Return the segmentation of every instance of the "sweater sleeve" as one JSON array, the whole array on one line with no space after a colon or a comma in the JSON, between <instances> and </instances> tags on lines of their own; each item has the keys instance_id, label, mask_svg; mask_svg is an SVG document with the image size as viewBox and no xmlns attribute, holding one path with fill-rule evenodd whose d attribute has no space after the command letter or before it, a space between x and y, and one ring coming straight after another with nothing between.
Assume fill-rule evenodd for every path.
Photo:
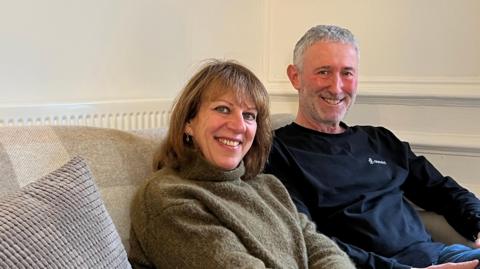
<instances>
[{"instance_id":1,"label":"sweater sleeve","mask_svg":"<svg viewBox=\"0 0 480 269\"><path fill-rule=\"evenodd\" d=\"M404 185L404 189L406 197L419 206L427 210L435 212L444 216L450 224L461 234L469 240L475 240L478 232L480 231L480 202L475 195L460 185L452 178L441 174L425 157L415 155L408 144L404 143L408 160L409 170L409 174L406 182Z\"/></svg>"},{"instance_id":2,"label":"sweater sleeve","mask_svg":"<svg viewBox=\"0 0 480 269\"><path fill-rule=\"evenodd\" d=\"M190 201L168 207L157 214L150 215L145 221L145 229L134 229L140 239L145 255L155 268L266 268L262 261L249 254L236 235L224 226L198 203ZM155 212L155 210L147 209L147 211Z\"/></svg>"}]
</instances>

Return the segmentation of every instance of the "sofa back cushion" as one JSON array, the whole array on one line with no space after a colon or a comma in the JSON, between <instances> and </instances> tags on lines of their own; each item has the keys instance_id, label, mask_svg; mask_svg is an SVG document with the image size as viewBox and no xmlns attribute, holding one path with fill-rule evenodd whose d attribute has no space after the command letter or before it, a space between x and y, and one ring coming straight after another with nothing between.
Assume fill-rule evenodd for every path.
<instances>
[{"instance_id":1,"label":"sofa back cushion","mask_svg":"<svg viewBox=\"0 0 480 269\"><path fill-rule=\"evenodd\" d=\"M128 241L130 225L129 213L131 201L138 185L153 171L156 165L155 160L155 155L163 138L165 130L159 129L133 133L113 129L79 126L26 126L22 127L0 127L0 197L18 190L22 187L57 169L75 156L81 156L86 162L91 170L107 209L126 247Z\"/></svg>"},{"instance_id":2,"label":"sofa back cushion","mask_svg":"<svg viewBox=\"0 0 480 269\"><path fill-rule=\"evenodd\" d=\"M131 268L124 247L94 183L91 173L83 159L76 157L60 168L37 180L23 187L18 191L0 198L0 268Z\"/></svg>"}]
</instances>

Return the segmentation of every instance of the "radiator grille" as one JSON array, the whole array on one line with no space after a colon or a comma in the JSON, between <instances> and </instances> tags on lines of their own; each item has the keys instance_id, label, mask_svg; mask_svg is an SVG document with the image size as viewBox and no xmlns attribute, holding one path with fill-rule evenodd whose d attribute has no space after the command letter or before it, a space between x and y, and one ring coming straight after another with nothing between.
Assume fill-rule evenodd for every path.
<instances>
[{"instance_id":1,"label":"radiator grille","mask_svg":"<svg viewBox=\"0 0 480 269\"><path fill-rule=\"evenodd\" d=\"M5 126L55 125L76 125L112 128L123 130L127 130L144 129L166 127L169 121L171 101L167 100L144 100L140 101L129 101L104 103L72 104L63 104L32 106L16 106L0 107L0 127Z\"/></svg>"}]
</instances>

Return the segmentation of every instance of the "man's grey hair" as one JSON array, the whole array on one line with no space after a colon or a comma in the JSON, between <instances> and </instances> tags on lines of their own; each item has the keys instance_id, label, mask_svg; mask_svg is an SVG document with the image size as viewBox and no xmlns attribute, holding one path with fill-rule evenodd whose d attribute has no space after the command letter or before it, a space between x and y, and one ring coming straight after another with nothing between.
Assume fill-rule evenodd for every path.
<instances>
[{"instance_id":1,"label":"man's grey hair","mask_svg":"<svg viewBox=\"0 0 480 269\"><path fill-rule=\"evenodd\" d=\"M318 25L309 29L300 39L296 44L294 49L293 60L294 65L301 70L303 69L303 56L306 50L315 43L319 41L328 42L332 42L343 43L352 45L355 49L359 58L359 50L358 43L355 37L348 29L342 28L338 26L332 25Z\"/></svg>"}]
</instances>

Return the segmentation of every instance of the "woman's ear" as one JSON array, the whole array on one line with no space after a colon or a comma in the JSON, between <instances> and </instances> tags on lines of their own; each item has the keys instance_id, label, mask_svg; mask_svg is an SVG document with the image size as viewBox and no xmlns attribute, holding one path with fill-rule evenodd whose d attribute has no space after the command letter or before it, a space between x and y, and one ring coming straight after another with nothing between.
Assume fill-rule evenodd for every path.
<instances>
[{"instance_id":1,"label":"woman's ear","mask_svg":"<svg viewBox=\"0 0 480 269\"><path fill-rule=\"evenodd\" d=\"M192 131L190 120L185 126L185 131L184 129L185 134L190 135L188 136L192 136L193 132L193 129Z\"/></svg>"}]
</instances>

